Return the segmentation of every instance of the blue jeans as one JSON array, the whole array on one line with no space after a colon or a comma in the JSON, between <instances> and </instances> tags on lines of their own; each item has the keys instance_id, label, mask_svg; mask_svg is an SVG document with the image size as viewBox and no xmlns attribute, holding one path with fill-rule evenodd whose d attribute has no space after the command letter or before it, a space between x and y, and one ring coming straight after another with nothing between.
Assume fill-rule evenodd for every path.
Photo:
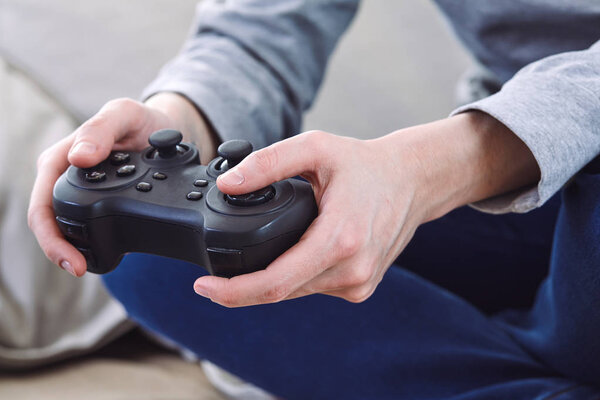
<instances>
[{"instance_id":1,"label":"blue jeans","mask_svg":"<svg viewBox=\"0 0 600 400\"><path fill-rule=\"evenodd\" d=\"M562 197L527 215L490 216L464 208L419 228L412 243L390 269L372 297L357 305L332 297L316 295L271 305L226 309L194 294L191 284L204 270L192 264L145 255L129 255L115 271L105 276L105 282L112 294L123 303L130 315L144 327L169 338L200 356L279 396L290 399L600 399L600 365L600 176L582 174L564 191Z\"/></svg>"}]
</instances>

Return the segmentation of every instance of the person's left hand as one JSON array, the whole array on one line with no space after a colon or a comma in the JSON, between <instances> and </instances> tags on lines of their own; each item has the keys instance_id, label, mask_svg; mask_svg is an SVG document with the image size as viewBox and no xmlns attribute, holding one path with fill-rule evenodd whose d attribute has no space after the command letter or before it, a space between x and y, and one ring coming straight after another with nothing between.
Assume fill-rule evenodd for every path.
<instances>
[{"instance_id":1,"label":"person's left hand","mask_svg":"<svg viewBox=\"0 0 600 400\"><path fill-rule=\"evenodd\" d=\"M274 261L264 270L227 279L211 276L200 277L195 284L196 292L224 306L233 307L275 302L315 293L322 293L343 298L352 302L362 302L372 294L389 266L409 241L424 215L415 201L416 186L419 182L417 163L408 151L386 149L383 140L364 141L315 131L302 134L275 144L253 153L232 170L219 177L217 184L220 190L229 194L248 193L285 178L301 175L312 184L319 211L318 215L298 243Z\"/></svg>"},{"instance_id":2,"label":"person's left hand","mask_svg":"<svg viewBox=\"0 0 600 400\"><path fill-rule=\"evenodd\" d=\"M405 247L420 224L439 217L459 206L535 184L540 178L540 169L531 151L512 131L488 114L472 111L434 122L397 131L377 139L364 141L316 131L304 133L253 153L234 168L217 179L219 190L229 194L248 193L289 177L301 175L312 184L319 211L318 215L297 244L276 259L264 270L227 279L211 276L200 277L194 284L196 292L224 306L233 307L276 302L316 293L337 296L352 302L360 302L370 297L390 265Z\"/></svg>"}]
</instances>

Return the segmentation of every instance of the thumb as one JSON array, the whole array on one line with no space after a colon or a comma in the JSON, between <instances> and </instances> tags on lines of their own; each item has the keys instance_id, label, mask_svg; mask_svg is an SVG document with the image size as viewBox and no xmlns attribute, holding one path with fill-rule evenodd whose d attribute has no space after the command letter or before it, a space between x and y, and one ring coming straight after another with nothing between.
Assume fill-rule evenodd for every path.
<instances>
[{"instance_id":1,"label":"thumb","mask_svg":"<svg viewBox=\"0 0 600 400\"><path fill-rule=\"evenodd\" d=\"M317 171L323 161L320 157L323 141L328 134L317 131L310 131L284 140L252 153L234 168L219 176L217 180L217 187L223 192L229 194L242 194L254 191L281 180L303 174L309 174Z\"/></svg>"},{"instance_id":2,"label":"thumb","mask_svg":"<svg viewBox=\"0 0 600 400\"><path fill-rule=\"evenodd\" d=\"M142 125L144 109L142 104L130 99L118 99L109 102L95 115L79 127L74 133L74 140L68 154L68 161L77 167L86 168L96 165L108 157L113 147L114 143L122 138L128 133L137 129Z\"/></svg>"}]
</instances>

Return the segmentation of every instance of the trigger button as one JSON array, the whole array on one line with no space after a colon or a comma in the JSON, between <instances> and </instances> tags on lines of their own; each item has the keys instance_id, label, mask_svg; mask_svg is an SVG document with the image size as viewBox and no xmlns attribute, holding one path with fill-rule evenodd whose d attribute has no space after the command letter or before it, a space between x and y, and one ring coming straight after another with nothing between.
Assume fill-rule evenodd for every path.
<instances>
[{"instance_id":1,"label":"trigger button","mask_svg":"<svg viewBox=\"0 0 600 400\"><path fill-rule=\"evenodd\" d=\"M211 265L213 269L224 270L236 270L244 268L242 257L243 253L242 250L236 249L220 248L208 247L207 251Z\"/></svg>"},{"instance_id":2,"label":"trigger button","mask_svg":"<svg viewBox=\"0 0 600 400\"><path fill-rule=\"evenodd\" d=\"M56 220L62 233L66 236L73 239L83 241L87 241L88 237L87 228L86 224L81 222L61 217L56 217Z\"/></svg>"}]
</instances>

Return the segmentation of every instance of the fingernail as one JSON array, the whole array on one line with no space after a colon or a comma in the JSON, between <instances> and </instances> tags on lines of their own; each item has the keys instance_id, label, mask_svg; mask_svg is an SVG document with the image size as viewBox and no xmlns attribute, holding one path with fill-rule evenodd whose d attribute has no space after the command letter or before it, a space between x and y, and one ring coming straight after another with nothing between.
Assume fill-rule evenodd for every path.
<instances>
[{"instance_id":1,"label":"fingernail","mask_svg":"<svg viewBox=\"0 0 600 400\"><path fill-rule=\"evenodd\" d=\"M235 185L239 185L243 183L244 181L244 176L236 169L232 169L227 172L219 177L222 183L232 186Z\"/></svg>"},{"instance_id":2,"label":"fingernail","mask_svg":"<svg viewBox=\"0 0 600 400\"><path fill-rule=\"evenodd\" d=\"M98 147L94 144L89 142L80 142L72 149L70 153L72 154L83 155L90 155L95 153L97 148Z\"/></svg>"},{"instance_id":3,"label":"fingernail","mask_svg":"<svg viewBox=\"0 0 600 400\"><path fill-rule=\"evenodd\" d=\"M197 294L207 298L209 298L209 293L206 287L201 286L203 285L195 284L194 286L194 290Z\"/></svg>"},{"instance_id":4,"label":"fingernail","mask_svg":"<svg viewBox=\"0 0 600 400\"><path fill-rule=\"evenodd\" d=\"M72 265L66 260L65 260L60 263L60 267L62 268L74 276L77 276Z\"/></svg>"}]
</instances>

